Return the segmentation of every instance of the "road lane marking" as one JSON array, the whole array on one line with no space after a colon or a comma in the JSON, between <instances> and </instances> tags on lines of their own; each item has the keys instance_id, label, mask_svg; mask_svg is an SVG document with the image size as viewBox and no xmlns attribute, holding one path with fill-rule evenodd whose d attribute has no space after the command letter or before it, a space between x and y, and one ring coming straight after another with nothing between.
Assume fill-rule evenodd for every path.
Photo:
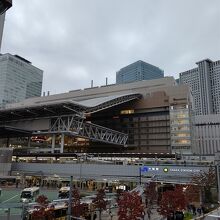
<instances>
[{"instance_id":1,"label":"road lane marking","mask_svg":"<svg viewBox=\"0 0 220 220\"><path fill-rule=\"evenodd\" d=\"M5 203L17 197L18 196L20 195L18 194L2 202L3 203Z\"/></svg>"}]
</instances>

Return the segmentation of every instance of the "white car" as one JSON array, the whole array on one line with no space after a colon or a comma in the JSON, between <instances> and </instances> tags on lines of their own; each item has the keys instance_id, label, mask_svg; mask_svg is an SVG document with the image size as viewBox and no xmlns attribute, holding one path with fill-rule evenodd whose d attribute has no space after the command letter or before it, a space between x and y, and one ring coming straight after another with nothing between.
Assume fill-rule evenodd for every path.
<instances>
[{"instance_id":1,"label":"white car","mask_svg":"<svg viewBox=\"0 0 220 220\"><path fill-rule=\"evenodd\" d=\"M0 187L0 195L1 197L2 190Z\"/></svg>"}]
</instances>

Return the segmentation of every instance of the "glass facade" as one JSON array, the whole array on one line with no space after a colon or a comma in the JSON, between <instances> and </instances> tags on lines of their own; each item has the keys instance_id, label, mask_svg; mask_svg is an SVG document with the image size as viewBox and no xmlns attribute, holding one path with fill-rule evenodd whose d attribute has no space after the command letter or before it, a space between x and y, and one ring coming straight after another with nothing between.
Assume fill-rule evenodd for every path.
<instances>
[{"instance_id":1,"label":"glass facade","mask_svg":"<svg viewBox=\"0 0 220 220\"><path fill-rule=\"evenodd\" d=\"M162 78L164 77L164 71L157 67L142 61L138 61L125 67L119 70L116 74L116 84L120 84L127 83L144 80L149 80L153 79Z\"/></svg>"},{"instance_id":2,"label":"glass facade","mask_svg":"<svg viewBox=\"0 0 220 220\"><path fill-rule=\"evenodd\" d=\"M171 106L170 109L170 126L171 132L170 130L171 136L171 143L172 153L190 153L191 151L191 128L190 115L190 111L187 105L185 106Z\"/></svg>"},{"instance_id":3,"label":"glass facade","mask_svg":"<svg viewBox=\"0 0 220 220\"><path fill-rule=\"evenodd\" d=\"M14 56L10 54L5 54L0 56L0 108L2 108L8 103L19 102L27 98L41 96L42 84L43 75L43 71L35 67L28 61L18 56Z\"/></svg>"}]
</instances>

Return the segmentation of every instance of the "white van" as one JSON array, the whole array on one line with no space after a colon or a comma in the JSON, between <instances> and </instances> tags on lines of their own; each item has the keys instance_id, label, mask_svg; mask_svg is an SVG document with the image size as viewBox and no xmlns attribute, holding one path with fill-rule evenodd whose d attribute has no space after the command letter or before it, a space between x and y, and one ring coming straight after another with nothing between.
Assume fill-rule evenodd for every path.
<instances>
[{"instance_id":1,"label":"white van","mask_svg":"<svg viewBox=\"0 0 220 220\"><path fill-rule=\"evenodd\" d=\"M35 201L35 200L39 194L40 191L38 190L40 190L39 187L29 187L31 188L26 188L22 190L20 198L21 203L22 202L30 202Z\"/></svg>"}]
</instances>

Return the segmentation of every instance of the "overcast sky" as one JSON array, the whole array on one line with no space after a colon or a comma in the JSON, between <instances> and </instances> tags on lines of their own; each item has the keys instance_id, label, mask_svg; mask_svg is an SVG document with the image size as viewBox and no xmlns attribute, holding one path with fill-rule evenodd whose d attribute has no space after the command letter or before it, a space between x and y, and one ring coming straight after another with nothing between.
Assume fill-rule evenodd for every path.
<instances>
[{"instance_id":1,"label":"overcast sky","mask_svg":"<svg viewBox=\"0 0 220 220\"><path fill-rule=\"evenodd\" d=\"M121 68L138 60L142 60L164 69L165 74L177 77L179 72L196 67L195 62L208 57L213 60L220 60L220 0L94 0L13 0L13 6L7 13L3 38L2 53L18 54L31 61L36 66L44 71L43 91L49 91L53 94L81 88L89 87L93 78L95 86L105 85L105 76L109 79L109 83L115 83L115 73Z\"/></svg>"}]
</instances>

